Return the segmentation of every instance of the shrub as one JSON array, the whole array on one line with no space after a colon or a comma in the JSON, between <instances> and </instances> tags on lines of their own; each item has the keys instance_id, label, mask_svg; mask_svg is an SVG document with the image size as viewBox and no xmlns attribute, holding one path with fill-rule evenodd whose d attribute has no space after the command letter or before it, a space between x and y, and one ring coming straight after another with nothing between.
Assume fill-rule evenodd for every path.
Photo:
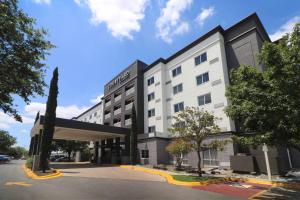
<instances>
[{"instance_id":1,"label":"shrub","mask_svg":"<svg viewBox=\"0 0 300 200\"><path fill-rule=\"evenodd\" d=\"M33 163L33 158L32 157L28 157L26 161L26 164L25 164L27 168L32 169Z\"/></svg>"}]
</instances>

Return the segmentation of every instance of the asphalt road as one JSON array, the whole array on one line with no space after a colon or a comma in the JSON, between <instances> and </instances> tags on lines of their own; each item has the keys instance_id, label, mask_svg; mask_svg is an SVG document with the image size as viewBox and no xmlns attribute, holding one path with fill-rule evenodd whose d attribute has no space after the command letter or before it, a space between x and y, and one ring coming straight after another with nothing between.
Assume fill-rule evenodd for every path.
<instances>
[{"instance_id":1,"label":"asphalt road","mask_svg":"<svg viewBox=\"0 0 300 200\"><path fill-rule=\"evenodd\" d=\"M221 195L221 194L198 190L181 186L170 185L165 182L159 182L134 180L124 180L96 178L69 177L65 176L53 179L45 180L32 180L26 177L21 167L24 162L22 161L12 161L10 164L0 164L0 199L7 200L51 200L92 200L96 199L107 200L127 200L125 199L133 200L140 199L144 200L149 199L194 200L192 199L213 200L230 200L239 199L234 197Z\"/></svg>"}]
</instances>

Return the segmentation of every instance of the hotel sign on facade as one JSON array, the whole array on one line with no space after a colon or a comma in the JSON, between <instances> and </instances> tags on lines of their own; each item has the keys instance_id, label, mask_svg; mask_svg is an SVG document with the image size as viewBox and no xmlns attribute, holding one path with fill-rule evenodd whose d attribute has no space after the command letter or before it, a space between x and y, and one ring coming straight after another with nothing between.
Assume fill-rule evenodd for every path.
<instances>
[{"instance_id":1,"label":"hotel sign on facade","mask_svg":"<svg viewBox=\"0 0 300 200\"><path fill-rule=\"evenodd\" d=\"M107 85L107 90L109 91L114 88L114 87L119 85L129 78L130 76L130 72L128 71L126 71L120 75L110 83Z\"/></svg>"}]
</instances>

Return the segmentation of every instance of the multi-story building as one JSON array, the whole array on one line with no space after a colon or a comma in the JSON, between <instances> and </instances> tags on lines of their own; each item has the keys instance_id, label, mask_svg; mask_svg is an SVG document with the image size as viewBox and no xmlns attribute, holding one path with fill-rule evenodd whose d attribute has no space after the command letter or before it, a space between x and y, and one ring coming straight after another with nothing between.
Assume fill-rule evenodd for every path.
<instances>
[{"instance_id":1,"label":"multi-story building","mask_svg":"<svg viewBox=\"0 0 300 200\"><path fill-rule=\"evenodd\" d=\"M222 140L231 138L232 133L239 130L238 122L232 120L225 114L224 109L230 103L225 95L225 89L230 84L229 71L243 64L253 66L263 71L264 66L260 65L257 56L264 42L271 42L268 35L257 15L254 13L229 28L224 29L219 25L166 59L160 58L148 66L141 61L137 60L104 86L103 109L103 125L130 128L131 122L132 105L136 107L138 134L138 145L140 162L146 164L168 164L173 160L165 149L172 139L168 130L174 121L172 117L186 107L199 107L212 113L221 120L217 122L221 131L215 138ZM123 139L118 138L101 141L101 162L111 162L115 163L128 161L129 149L129 140L128 136ZM238 153L240 149L233 143L229 143L223 151L217 151L212 149L202 152L203 156L202 166L218 166L230 168L230 157ZM95 106L76 118L79 120L93 122ZM197 166L197 159L195 151L186 156L185 162L192 166ZM273 151L274 162L286 160L286 155L280 150ZM258 161L262 152L253 151ZM282 164L274 164L278 166Z\"/></svg>"},{"instance_id":2,"label":"multi-story building","mask_svg":"<svg viewBox=\"0 0 300 200\"><path fill-rule=\"evenodd\" d=\"M96 104L84 112L82 113L78 116L73 118L74 120L78 120L79 121L92 123L103 124L103 104L101 100L100 102Z\"/></svg>"}]
</instances>

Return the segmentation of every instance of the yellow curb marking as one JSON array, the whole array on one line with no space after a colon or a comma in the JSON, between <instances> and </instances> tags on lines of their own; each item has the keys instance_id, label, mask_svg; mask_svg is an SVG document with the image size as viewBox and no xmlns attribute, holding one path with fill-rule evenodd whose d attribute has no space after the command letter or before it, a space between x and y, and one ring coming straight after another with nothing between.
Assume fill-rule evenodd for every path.
<instances>
[{"instance_id":1,"label":"yellow curb marking","mask_svg":"<svg viewBox=\"0 0 300 200\"><path fill-rule=\"evenodd\" d=\"M30 178L38 180L43 180L55 178L59 177L63 175L59 170L56 170L56 172L52 174L40 176L36 174L31 170L24 165L22 167L27 176Z\"/></svg>"},{"instance_id":2,"label":"yellow curb marking","mask_svg":"<svg viewBox=\"0 0 300 200\"><path fill-rule=\"evenodd\" d=\"M169 174L168 173L157 170L141 167L129 165L122 165L119 167L126 169L130 169L143 172L152 174L159 175L165 178L168 183L176 185L189 186L202 186L212 184L220 183L228 181L235 182L243 182L257 184L268 185L274 187L284 187L284 188L300 190L300 184L298 183L275 182L248 178L232 178L230 177L217 179L217 180L202 181L196 182L185 182L176 180Z\"/></svg>"},{"instance_id":3,"label":"yellow curb marking","mask_svg":"<svg viewBox=\"0 0 300 200\"><path fill-rule=\"evenodd\" d=\"M28 187L33 185L25 182L8 182L4 184L7 186L12 186L16 185L20 186L24 186Z\"/></svg>"}]
</instances>

